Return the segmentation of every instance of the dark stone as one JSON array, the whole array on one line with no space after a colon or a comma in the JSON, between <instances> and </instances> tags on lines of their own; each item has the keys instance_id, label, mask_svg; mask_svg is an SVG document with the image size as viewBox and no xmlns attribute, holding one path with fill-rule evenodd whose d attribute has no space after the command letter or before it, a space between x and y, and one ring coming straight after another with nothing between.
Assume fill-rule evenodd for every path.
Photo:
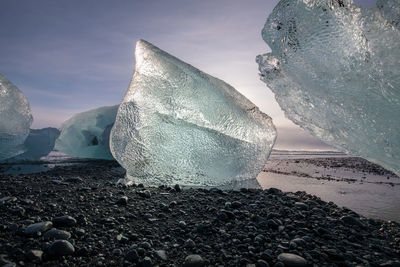
<instances>
[{"instance_id":1,"label":"dark stone","mask_svg":"<svg viewBox=\"0 0 400 267\"><path fill-rule=\"evenodd\" d=\"M66 240L70 238L71 236L71 234L70 233L66 231L53 228L54 229L52 229L48 231L43 235L43 239L48 240Z\"/></svg>"},{"instance_id":2,"label":"dark stone","mask_svg":"<svg viewBox=\"0 0 400 267\"><path fill-rule=\"evenodd\" d=\"M194 255L188 255L185 259L183 265L183 267L203 267L205 264L205 262L201 256L196 254L192 254Z\"/></svg>"},{"instance_id":3,"label":"dark stone","mask_svg":"<svg viewBox=\"0 0 400 267\"><path fill-rule=\"evenodd\" d=\"M17 198L12 196L6 196L8 197L4 197L0 198L0 204L8 203L17 201Z\"/></svg>"},{"instance_id":4,"label":"dark stone","mask_svg":"<svg viewBox=\"0 0 400 267\"><path fill-rule=\"evenodd\" d=\"M141 260L139 265L143 267L152 267L153 265L151 258L146 256L143 260Z\"/></svg>"},{"instance_id":5,"label":"dark stone","mask_svg":"<svg viewBox=\"0 0 400 267\"><path fill-rule=\"evenodd\" d=\"M295 206L301 209L306 210L308 209L308 205L302 202L295 202Z\"/></svg>"},{"instance_id":6,"label":"dark stone","mask_svg":"<svg viewBox=\"0 0 400 267\"><path fill-rule=\"evenodd\" d=\"M219 211L217 215L217 218L222 221L225 221L230 220L235 218L235 214L233 212L223 209L219 210Z\"/></svg>"},{"instance_id":7,"label":"dark stone","mask_svg":"<svg viewBox=\"0 0 400 267\"><path fill-rule=\"evenodd\" d=\"M282 262L285 266L290 267L298 267L307 266L307 261L302 257L295 254L289 253L280 253L282 254L278 255L278 260Z\"/></svg>"},{"instance_id":8,"label":"dark stone","mask_svg":"<svg viewBox=\"0 0 400 267\"><path fill-rule=\"evenodd\" d=\"M77 222L76 219L71 216L67 215L65 215L63 216L57 217L52 220L53 223L55 227L62 226L68 226L68 227L76 225Z\"/></svg>"},{"instance_id":9,"label":"dark stone","mask_svg":"<svg viewBox=\"0 0 400 267\"><path fill-rule=\"evenodd\" d=\"M137 250L135 249L131 249L126 253L125 257L125 261L126 260L130 262L137 262L139 260L139 256Z\"/></svg>"},{"instance_id":10,"label":"dark stone","mask_svg":"<svg viewBox=\"0 0 400 267\"><path fill-rule=\"evenodd\" d=\"M270 250L267 250L263 251L260 255L261 259L262 259L266 261L272 261L273 257L272 253L273 254L274 253Z\"/></svg>"},{"instance_id":11,"label":"dark stone","mask_svg":"<svg viewBox=\"0 0 400 267\"><path fill-rule=\"evenodd\" d=\"M54 256L63 256L72 255L75 251L75 249L73 245L69 242L65 240L55 240L51 245L49 249L49 253Z\"/></svg>"},{"instance_id":12,"label":"dark stone","mask_svg":"<svg viewBox=\"0 0 400 267\"><path fill-rule=\"evenodd\" d=\"M344 261L345 259L342 254L337 251L338 250L332 249L327 249L323 251L325 252L323 253L326 253L329 257L331 259L335 261Z\"/></svg>"},{"instance_id":13,"label":"dark stone","mask_svg":"<svg viewBox=\"0 0 400 267\"><path fill-rule=\"evenodd\" d=\"M240 208L242 205L242 203L238 201L235 201L231 203L231 208L236 209Z\"/></svg>"},{"instance_id":14,"label":"dark stone","mask_svg":"<svg viewBox=\"0 0 400 267\"><path fill-rule=\"evenodd\" d=\"M267 223L270 228L274 229L278 229L279 225L274 219L271 219L267 220Z\"/></svg>"},{"instance_id":15,"label":"dark stone","mask_svg":"<svg viewBox=\"0 0 400 267\"><path fill-rule=\"evenodd\" d=\"M145 198L151 198L151 194L150 191L146 190L142 191L137 191L137 194L142 197Z\"/></svg>"},{"instance_id":16,"label":"dark stone","mask_svg":"<svg viewBox=\"0 0 400 267\"><path fill-rule=\"evenodd\" d=\"M61 180L50 180L50 183L57 185L69 185L69 183Z\"/></svg>"},{"instance_id":17,"label":"dark stone","mask_svg":"<svg viewBox=\"0 0 400 267\"><path fill-rule=\"evenodd\" d=\"M352 216L344 216L339 219L345 224L353 226L357 226L362 228L366 227L365 226L359 219Z\"/></svg>"},{"instance_id":18,"label":"dark stone","mask_svg":"<svg viewBox=\"0 0 400 267\"><path fill-rule=\"evenodd\" d=\"M266 261L262 260L258 260L256 266L259 267L269 267L269 265Z\"/></svg>"},{"instance_id":19,"label":"dark stone","mask_svg":"<svg viewBox=\"0 0 400 267\"><path fill-rule=\"evenodd\" d=\"M75 235L79 237L80 237L84 236L86 232L85 231L84 229L76 229L75 231Z\"/></svg>"},{"instance_id":20,"label":"dark stone","mask_svg":"<svg viewBox=\"0 0 400 267\"><path fill-rule=\"evenodd\" d=\"M42 260L43 251L39 250L29 250L26 254L26 258L30 261L35 263L39 263L43 261Z\"/></svg>"},{"instance_id":21,"label":"dark stone","mask_svg":"<svg viewBox=\"0 0 400 267\"><path fill-rule=\"evenodd\" d=\"M185 229L186 227L187 226L185 221L179 221L178 225L179 225L180 228Z\"/></svg>"},{"instance_id":22,"label":"dark stone","mask_svg":"<svg viewBox=\"0 0 400 267\"><path fill-rule=\"evenodd\" d=\"M280 195L284 194L282 192L282 191L276 188L270 188L266 190L269 194Z\"/></svg>"},{"instance_id":23,"label":"dark stone","mask_svg":"<svg viewBox=\"0 0 400 267\"><path fill-rule=\"evenodd\" d=\"M184 244L184 247L188 248L192 248L195 247L195 242L191 239L187 239Z\"/></svg>"},{"instance_id":24,"label":"dark stone","mask_svg":"<svg viewBox=\"0 0 400 267\"><path fill-rule=\"evenodd\" d=\"M156 250L154 253L154 257L160 260L167 261L168 259L167 255L165 250Z\"/></svg>"},{"instance_id":25,"label":"dark stone","mask_svg":"<svg viewBox=\"0 0 400 267\"><path fill-rule=\"evenodd\" d=\"M128 203L128 198L127 196L123 196L117 200L116 203L116 204L121 205L127 205Z\"/></svg>"},{"instance_id":26,"label":"dark stone","mask_svg":"<svg viewBox=\"0 0 400 267\"><path fill-rule=\"evenodd\" d=\"M82 183L83 181L84 180L79 177L71 177L66 179L63 181L70 183Z\"/></svg>"},{"instance_id":27,"label":"dark stone","mask_svg":"<svg viewBox=\"0 0 400 267\"><path fill-rule=\"evenodd\" d=\"M175 191L177 192L181 192L182 190L180 186L178 185L180 184L176 184L174 187Z\"/></svg>"},{"instance_id":28,"label":"dark stone","mask_svg":"<svg viewBox=\"0 0 400 267\"><path fill-rule=\"evenodd\" d=\"M142 242L141 244L140 242L140 247L146 249L146 250L150 250L151 248L151 244L148 242Z\"/></svg>"},{"instance_id":29,"label":"dark stone","mask_svg":"<svg viewBox=\"0 0 400 267\"><path fill-rule=\"evenodd\" d=\"M89 250L87 248L83 247L84 248L80 248L76 250L75 255L79 257L84 257L89 255Z\"/></svg>"},{"instance_id":30,"label":"dark stone","mask_svg":"<svg viewBox=\"0 0 400 267\"><path fill-rule=\"evenodd\" d=\"M113 255L118 256L122 255L122 250L117 248L113 250L112 253Z\"/></svg>"},{"instance_id":31,"label":"dark stone","mask_svg":"<svg viewBox=\"0 0 400 267\"><path fill-rule=\"evenodd\" d=\"M24 233L25 235L30 236L36 237L41 235L45 232L52 228L53 224L49 221L44 221L46 222L43 222L32 224L25 228Z\"/></svg>"},{"instance_id":32,"label":"dark stone","mask_svg":"<svg viewBox=\"0 0 400 267\"><path fill-rule=\"evenodd\" d=\"M304 247L306 245L306 241L302 238L296 238L292 240L291 239L291 244L292 242L294 243L298 246L300 246Z\"/></svg>"}]
</instances>

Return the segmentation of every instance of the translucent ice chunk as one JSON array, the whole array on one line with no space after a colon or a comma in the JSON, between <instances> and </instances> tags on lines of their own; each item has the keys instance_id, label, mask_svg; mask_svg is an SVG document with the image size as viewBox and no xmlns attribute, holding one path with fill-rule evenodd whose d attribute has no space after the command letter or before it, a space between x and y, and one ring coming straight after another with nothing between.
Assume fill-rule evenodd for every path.
<instances>
[{"instance_id":1,"label":"translucent ice chunk","mask_svg":"<svg viewBox=\"0 0 400 267\"><path fill-rule=\"evenodd\" d=\"M376 4L381 14L386 20L387 22L391 24L398 29L400 29L400 4L399 0L378 0Z\"/></svg>"},{"instance_id":2,"label":"translucent ice chunk","mask_svg":"<svg viewBox=\"0 0 400 267\"><path fill-rule=\"evenodd\" d=\"M272 50L272 53L257 56L262 79L274 93L278 102L288 118L324 141L346 152L366 158L400 174L400 59L399 0L378 1L378 7L367 9L355 5L349 0L281 0L268 18L261 34Z\"/></svg>"},{"instance_id":3,"label":"translucent ice chunk","mask_svg":"<svg viewBox=\"0 0 400 267\"><path fill-rule=\"evenodd\" d=\"M112 160L113 158L110 152L109 143L105 139L109 138L102 132L106 131L110 132L110 126L114 123L119 105L107 106L98 108L77 114L63 123L60 136L56 141L55 149L75 157L101 159L108 159Z\"/></svg>"},{"instance_id":4,"label":"translucent ice chunk","mask_svg":"<svg viewBox=\"0 0 400 267\"><path fill-rule=\"evenodd\" d=\"M235 181L254 179L264 166L268 158L276 137L276 131L271 119L231 86L224 82L211 76L172 56L149 43L141 40L137 42L135 51L136 61L135 71L129 88L119 108L115 124L111 132L111 151L119 163L126 169L128 178L138 182L153 184L212 185L223 185Z\"/></svg>"},{"instance_id":5,"label":"translucent ice chunk","mask_svg":"<svg viewBox=\"0 0 400 267\"><path fill-rule=\"evenodd\" d=\"M25 150L23 144L29 133L29 128L32 122L32 117L28 101L21 91L4 76L0 73L0 160L2 160L13 157L24 152Z\"/></svg>"},{"instance_id":6,"label":"translucent ice chunk","mask_svg":"<svg viewBox=\"0 0 400 267\"><path fill-rule=\"evenodd\" d=\"M55 145L56 140L60 134L60 132L58 129L49 127L50 128L36 129L31 129L29 134L24 143L25 149L26 147L26 152L17 156L12 160L37 160L44 156L47 156L53 149Z\"/></svg>"},{"instance_id":7,"label":"translucent ice chunk","mask_svg":"<svg viewBox=\"0 0 400 267\"><path fill-rule=\"evenodd\" d=\"M107 152L108 150L111 154L110 147L110 138L111 130L114 124L114 123L107 125L104 129L99 139L99 141L100 145L107 148Z\"/></svg>"}]
</instances>

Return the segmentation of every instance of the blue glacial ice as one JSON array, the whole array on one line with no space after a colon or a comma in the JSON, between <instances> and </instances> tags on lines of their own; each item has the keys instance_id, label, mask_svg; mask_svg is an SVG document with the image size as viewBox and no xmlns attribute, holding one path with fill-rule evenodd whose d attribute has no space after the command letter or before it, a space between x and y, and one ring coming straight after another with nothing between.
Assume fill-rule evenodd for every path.
<instances>
[{"instance_id":1,"label":"blue glacial ice","mask_svg":"<svg viewBox=\"0 0 400 267\"><path fill-rule=\"evenodd\" d=\"M25 152L11 159L12 160L38 160L42 157L47 156L53 149L55 145L56 140L60 134L60 132L57 128L47 127L49 128L37 129L31 129L27 138L25 139L24 146L26 150Z\"/></svg>"},{"instance_id":2,"label":"blue glacial ice","mask_svg":"<svg viewBox=\"0 0 400 267\"><path fill-rule=\"evenodd\" d=\"M110 143L112 153L117 161L126 169L128 180L148 184L176 184L195 186L216 186L253 180L264 167L276 138L276 131L270 117L263 113L252 103L232 87L223 81L213 77L176 58L145 41L141 40L136 43L135 58L135 72L127 92L119 108L116 120L111 132Z\"/></svg>"},{"instance_id":3,"label":"blue glacial ice","mask_svg":"<svg viewBox=\"0 0 400 267\"><path fill-rule=\"evenodd\" d=\"M110 130L115 120L118 108L118 104L113 106L107 106L94 109L85 112L79 113L64 122L61 128L61 133L56 142L55 149L74 157L98 159L105 159L112 160L113 158L110 152L109 143L109 136Z\"/></svg>"},{"instance_id":4,"label":"blue glacial ice","mask_svg":"<svg viewBox=\"0 0 400 267\"><path fill-rule=\"evenodd\" d=\"M261 78L274 93L278 102L288 118L317 137L345 152L368 159L400 174L400 7L400 2L396 0L379 0L376 7L368 8L359 7L350 0L281 0L268 18L262 32L262 36L273 52L257 56Z\"/></svg>"},{"instance_id":5,"label":"blue glacial ice","mask_svg":"<svg viewBox=\"0 0 400 267\"><path fill-rule=\"evenodd\" d=\"M33 120L30 109L29 103L23 93L4 76L0 73L0 160L2 160L13 157L26 151L23 144L29 133L29 128Z\"/></svg>"}]
</instances>

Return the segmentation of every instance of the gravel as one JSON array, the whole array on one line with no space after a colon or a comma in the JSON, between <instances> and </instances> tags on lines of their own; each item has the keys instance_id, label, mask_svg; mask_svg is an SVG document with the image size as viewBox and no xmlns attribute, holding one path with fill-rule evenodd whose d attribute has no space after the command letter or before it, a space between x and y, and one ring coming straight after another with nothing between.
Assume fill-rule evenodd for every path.
<instances>
[{"instance_id":1,"label":"gravel","mask_svg":"<svg viewBox=\"0 0 400 267\"><path fill-rule=\"evenodd\" d=\"M348 209L339 207L304 192L285 193L277 189L226 191L215 189L191 189L174 186L149 187L141 185L126 186L114 183L125 174L114 171L118 163L105 161L93 161L85 164L57 167L45 173L17 175L0 175L0 264L10 266L40 264L44 266L156 266L267 266L397 266L400 262L400 223L365 218ZM78 181L69 178L80 177ZM128 200L118 203L121 198ZM61 181L56 183L48 181Z\"/></svg>"}]
</instances>

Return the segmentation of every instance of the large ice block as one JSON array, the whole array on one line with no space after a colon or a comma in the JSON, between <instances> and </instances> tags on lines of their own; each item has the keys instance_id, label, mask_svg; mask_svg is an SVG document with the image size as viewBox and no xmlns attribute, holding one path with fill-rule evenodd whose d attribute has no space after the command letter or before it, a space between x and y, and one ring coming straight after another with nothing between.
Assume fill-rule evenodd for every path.
<instances>
[{"instance_id":1,"label":"large ice block","mask_svg":"<svg viewBox=\"0 0 400 267\"><path fill-rule=\"evenodd\" d=\"M60 132L57 128L47 127L49 128L37 129L31 129L28 136L25 141L24 146L27 151L11 159L13 160L38 160L42 157L47 156L53 149L55 145L56 140L60 134Z\"/></svg>"},{"instance_id":2,"label":"large ice block","mask_svg":"<svg viewBox=\"0 0 400 267\"><path fill-rule=\"evenodd\" d=\"M174 184L207 186L212 185L224 185L232 182L255 178L263 168L268 158L276 137L276 131L271 119L231 86L221 80L213 77L174 57L145 41L141 40L136 43L135 58L136 56L135 72L128 90L119 108L115 124L111 132L111 150L115 158L126 170L128 179L147 184Z\"/></svg>"},{"instance_id":3,"label":"large ice block","mask_svg":"<svg viewBox=\"0 0 400 267\"><path fill-rule=\"evenodd\" d=\"M400 2L396 0L378 1L377 6L369 9L357 6L351 0L281 0L268 18L262 32L263 38L273 51L257 57L261 78L275 94L277 100L287 117L325 142L351 154L363 157L400 174L400 55L399 8Z\"/></svg>"},{"instance_id":4,"label":"large ice block","mask_svg":"<svg viewBox=\"0 0 400 267\"><path fill-rule=\"evenodd\" d=\"M106 139L108 138L104 132L106 131L110 132L110 125L114 124L118 108L118 104L113 106L107 106L98 108L77 114L63 123L60 136L56 141L55 149L72 156L84 158L103 159L107 159L112 160L113 158L110 152L109 143Z\"/></svg>"},{"instance_id":5,"label":"large ice block","mask_svg":"<svg viewBox=\"0 0 400 267\"><path fill-rule=\"evenodd\" d=\"M21 91L4 76L0 73L0 160L2 160L13 157L24 152L25 150L23 144L29 133L29 128L32 122L32 117L29 104L26 98Z\"/></svg>"}]
</instances>

